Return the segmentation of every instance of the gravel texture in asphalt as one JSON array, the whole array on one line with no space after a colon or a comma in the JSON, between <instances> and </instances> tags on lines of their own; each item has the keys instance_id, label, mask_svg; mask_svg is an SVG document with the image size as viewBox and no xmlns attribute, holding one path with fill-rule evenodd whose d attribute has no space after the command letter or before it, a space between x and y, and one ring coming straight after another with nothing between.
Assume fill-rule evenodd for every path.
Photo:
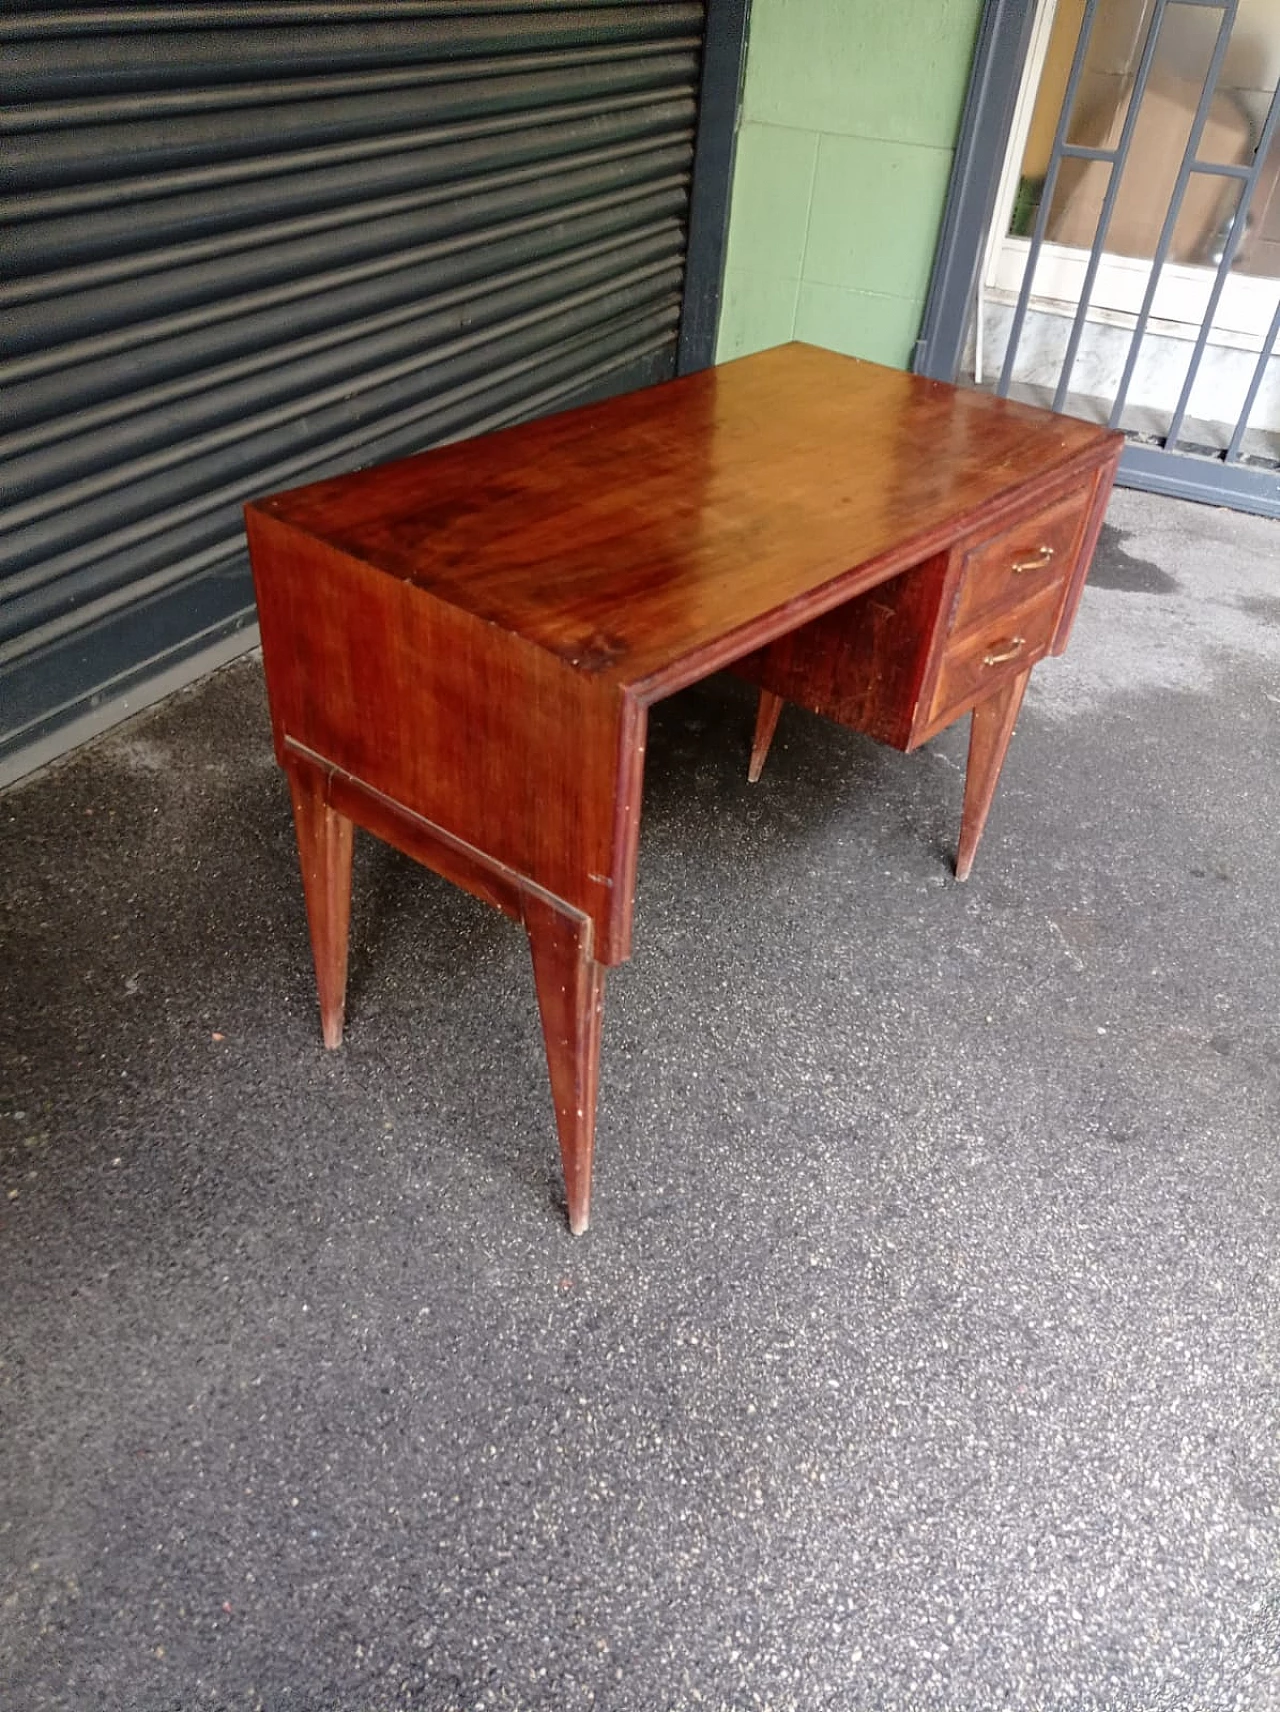
<instances>
[{"instance_id":1,"label":"gravel texture in asphalt","mask_svg":"<svg viewBox=\"0 0 1280 1712\"><path fill-rule=\"evenodd\" d=\"M609 977L592 1231L568 1236L528 953L516 926L366 837L358 842L348 1041L322 1051L286 792L272 760L259 664L235 665L0 798L0 1705L15 1712L426 1712L1056 1708L1068 1712L1275 1712L1280 1693L1280 524L1118 493L1069 656L1037 670L970 884L951 878L967 734L962 726L906 758L789 708L760 786L746 784L752 695L719 678L653 712L633 961Z\"/></svg>"}]
</instances>

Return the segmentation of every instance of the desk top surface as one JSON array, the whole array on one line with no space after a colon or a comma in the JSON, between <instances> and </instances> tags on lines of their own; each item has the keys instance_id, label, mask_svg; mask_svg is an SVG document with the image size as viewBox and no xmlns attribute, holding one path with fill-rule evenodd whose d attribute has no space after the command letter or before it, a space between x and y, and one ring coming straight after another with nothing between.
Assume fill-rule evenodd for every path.
<instances>
[{"instance_id":1,"label":"desk top surface","mask_svg":"<svg viewBox=\"0 0 1280 1712\"><path fill-rule=\"evenodd\" d=\"M265 498L253 508L547 649L577 668L643 692L716 648L731 658L734 639L784 608L798 621L826 584L857 567L890 560L905 566L966 531L1038 479L1103 460L1117 439L1091 424L794 343L656 387Z\"/></svg>"}]
</instances>

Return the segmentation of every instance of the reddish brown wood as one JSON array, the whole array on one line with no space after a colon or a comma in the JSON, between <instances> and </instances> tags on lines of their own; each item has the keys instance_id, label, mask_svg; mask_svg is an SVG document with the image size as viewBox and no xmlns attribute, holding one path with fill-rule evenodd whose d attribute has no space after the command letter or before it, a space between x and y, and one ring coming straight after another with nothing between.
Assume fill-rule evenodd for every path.
<instances>
[{"instance_id":1,"label":"reddish brown wood","mask_svg":"<svg viewBox=\"0 0 1280 1712\"><path fill-rule=\"evenodd\" d=\"M604 993L605 967L591 956L592 923L586 918L570 915L545 900L529 896L525 899L524 915L531 951L557 1123L571 1232L581 1235L588 1227Z\"/></svg>"},{"instance_id":2,"label":"reddish brown wood","mask_svg":"<svg viewBox=\"0 0 1280 1712\"><path fill-rule=\"evenodd\" d=\"M1077 548L1093 493L1093 481L1074 486L1064 497L1034 512L970 550L966 556L956 602L952 628L963 630L989 613L1022 604L1049 589L1060 589L1069 581L1077 561Z\"/></svg>"},{"instance_id":3,"label":"reddish brown wood","mask_svg":"<svg viewBox=\"0 0 1280 1712\"><path fill-rule=\"evenodd\" d=\"M926 728L935 732L999 689L1010 679L1023 673L1048 652L1063 598L1062 586L1045 588L1030 602L990 613L967 632L954 635L943 650Z\"/></svg>"},{"instance_id":4,"label":"reddish brown wood","mask_svg":"<svg viewBox=\"0 0 1280 1712\"><path fill-rule=\"evenodd\" d=\"M961 829L956 862L956 879L964 882L969 876L1030 675L1030 668L1005 681L997 692L973 707Z\"/></svg>"},{"instance_id":5,"label":"reddish brown wood","mask_svg":"<svg viewBox=\"0 0 1280 1712\"><path fill-rule=\"evenodd\" d=\"M926 672L945 625L945 596L950 558L943 552L842 605L803 624L735 664L734 671L776 695L896 747L910 748L914 718Z\"/></svg>"},{"instance_id":6,"label":"reddish brown wood","mask_svg":"<svg viewBox=\"0 0 1280 1712\"><path fill-rule=\"evenodd\" d=\"M1093 473L1119 439L1089 423L794 343L622 397L261 500L248 509L427 594L431 600L533 645L581 674L653 702L971 533L996 525L1054 483Z\"/></svg>"},{"instance_id":7,"label":"reddish brown wood","mask_svg":"<svg viewBox=\"0 0 1280 1712\"><path fill-rule=\"evenodd\" d=\"M616 963L629 955L633 865L646 713L616 686L431 594L250 509L249 532L278 755L291 744L400 807L421 821L593 918L601 961Z\"/></svg>"},{"instance_id":8,"label":"reddish brown wood","mask_svg":"<svg viewBox=\"0 0 1280 1712\"><path fill-rule=\"evenodd\" d=\"M763 688L760 693L748 774L749 782L754 783L758 782L774 736L782 709L785 704L783 698Z\"/></svg>"},{"instance_id":9,"label":"reddish brown wood","mask_svg":"<svg viewBox=\"0 0 1280 1712\"><path fill-rule=\"evenodd\" d=\"M1073 601L1077 601L1114 473L1114 447L1106 446L1103 464L1063 483L1057 470L994 525L960 539L949 553L939 554L808 622L735 663L736 672L763 687L757 734L767 709L776 719L776 710L764 696L782 697L899 748L911 750L994 695L1060 645ZM971 865L987 810L969 820L965 873ZM992 774L971 779L972 790L986 793L987 808L1001 767L997 756ZM750 777L758 779L768 747L756 737Z\"/></svg>"},{"instance_id":10,"label":"reddish brown wood","mask_svg":"<svg viewBox=\"0 0 1280 1712\"><path fill-rule=\"evenodd\" d=\"M286 751L290 766L300 763L322 774L330 803L368 831L518 921L523 919L523 899L528 883L517 873L460 841L351 776L321 763L319 759L287 738Z\"/></svg>"},{"instance_id":11,"label":"reddish brown wood","mask_svg":"<svg viewBox=\"0 0 1280 1712\"><path fill-rule=\"evenodd\" d=\"M316 975L325 1047L335 1049L342 1041L348 956L354 823L333 807L323 773L305 764L289 766L288 772L306 908Z\"/></svg>"},{"instance_id":12,"label":"reddish brown wood","mask_svg":"<svg viewBox=\"0 0 1280 1712\"><path fill-rule=\"evenodd\" d=\"M1074 492L1093 491L1088 531L1100 517L1119 438L1077 421L795 344L632 395L260 500L246 510L277 756L307 791L298 819L328 1039L341 1025L343 819L366 826L529 926L575 1222L586 1217L603 969L629 956L647 706L734 660L770 694L798 701L908 747L924 739L928 722L968 711L937 689L957 682L977 636L955 619L968 555ZM1058 641L1084 570L1080 553L1053 614ZM979 701L1000 685L981 672L964 692Z\"/></svg>"},{"instance_id":13,"label":"reddish brown wood","mask_svg":"<svg viewBox=\"0 0 1280 1712\"><path fill-rule=\"evenodd\" d=\"M1092 498L1078 550L1076 566L1067 592L1052 649L1053 654L1060 655L1065 651L1079 606L1111 494L1123 446L1122 439L1102 463L1094 476Z\"/></svg>"}]
</instances>

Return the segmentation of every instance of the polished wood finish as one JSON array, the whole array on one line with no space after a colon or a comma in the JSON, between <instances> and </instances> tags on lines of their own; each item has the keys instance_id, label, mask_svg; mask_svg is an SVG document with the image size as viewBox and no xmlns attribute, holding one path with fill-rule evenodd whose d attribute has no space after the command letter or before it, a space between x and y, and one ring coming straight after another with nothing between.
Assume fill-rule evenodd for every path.
<instances>
[{"instance_id":1,"label":"polished wood finish","mask_svg":"<svg viewBox=\"0 0 1280 1712\"><path fill-rule=\"evenodd\" d=\"M605 966L592 957L592 927L588 918L566 914L547 901L527 895L524 902L524 916L530 944L558 1129L570 1227L574 1235L583 1234L588 1225L604 994Z\"/></svg>"},{"instance_id":2,"label":"polished wood finish","mask_svg":"<svg viewBox=\"0 0 1280 1712\"><path fill-rule=\"evenodd\" d=\"M347 976L354 822L334 808L325 775L315 769L287 768L293 808L296 834L321 1014L323 1039L326 1048L336 1049L342 1041Z\"/></svg>"},{"instance_id":3,"label":"polished wood finish","mask_svg":"<svg viewBox=\"0 0 1280 1712\"><path fill-rule=\"evenodd\" d=\"M1076 549L1088 507L1089 490L1072 489L1067 495L968 550L957 591L953 628L961 632L993 610L997 613L1021 604L1050 589L1061 589L1074 566Z\"/></svg>"},{"instance_id":4,"label":"polished wood finish","mask_svg":"<svg viewBox=\"0 0 1280 1712\"><path fill-rule=\"evenodd\" d=\"M1047 471L1091 473L1115 439L1090 424L799 345L790 345L603 403L274 496L249 508L255 526L265 520L420 591L430 602L538 649L599 687L609 683L649 704L949 544L968 529L1004 519L1041 488Z\"/></svg>"},{"instance_id":5,"label":"polished wood finish","mask_svg":"<svg viewBox=\"0 0 1280 1712\"><path fill-rule=\"evenodd\" d=\"M974 554L973 588L987 588L996 538L1057 507L1085 506L1093 528L1118 454L1118 437L1073 420L795 344L635 394L258 501L246 510L277 756L305 804L297 817L328 1039L341 1024L341 819L357 822L523 922L530 935L574 1228L587 1218L604 969L629 956L647 710L653 702L735 661L764 688L906 746L1001 690L1036 652L1064 641L1083 569L1077 562L1016 659L974 667L993 651L985 626L1008 616L995 596L973 595L973 627L954 624L966 556ZM760 763L770 733L757 728Z\"/></svg>"},{"instance_id":6,"label":"polished wood finish","mask_svg":"<svg viewBox=\"0 0 1280 1712\"><path fill-rule=\"evenodd\" d=\"M264 652L278 750L304 751L408 812L468 855L477 866L516 875L592 918L607 963L628 956L645 712L618 688L468 611L301 532L272 514L250 511L249 528Z\"/></svg>"},{"instance_id":7,"label":"polished wood finish","mask_svg":"<svg viewBox=\"0 0 1280 1712\"><path fill-rule=\"evenodd\" d=\"M1006 678L995 694L978 703L972 712L961 829L955 866L956 879L963 882L968 879L1030 675L1028 668L1013 677Z\"/></svg>"},{"instance_id":8,"label":"polished wood finish","mask_svg":"<svg viewBox=\"0 0 1280 1712\"><path fill-rule=\"evenodd\" d=\"M763 687L749 777L759 779L768 749L759 722L768 708L771 736L781 696L902 750L914 749L972 709L976 721L989 700L1002 706L1015 679L1025 688L1026 674L1041 658L1065 647L1114 476L1118 449L1112 445L1108 459L1064 488L1056 473L997 529L973 530L949 549L743 659L735 669ZM994 750L984 737L972 744L956 873L963 879L970 871L1007 746L1012 725Z\"/></svg>"},{"instance_id":9,"label":"polished wood finish","mask_svg":"<svg viewBox=\"0 0 1280 1712\"><path fill-rule=\"evenodd\" d=\"M947 553L935 554L883 584L806 623L736 663L734 670L771 693L900 748L910 747L917 714L944 619L944 601L950 560Z\"/></svg>"},{"instance_id":10,"label":"polished wood finish","mask_svg":"<svg viewBox=\"0 0 1280 1712\"><path fill-rule=\"evenodd\" d=\"M1051 645L1062 600L1062 589L1048 588L1029 603L989 616L969 633L950 639L941 655L928 722L931 730L950 722L1045 656Z\"/></svg>"},{"instance_id":11,"label":"polished wood finish","mask_svg":"<svg viewBox=\"0 0 1280 1712\"><path fill-rule=\"evenodd\" d=\"M784 698L767 690L761 690L759 699L748 776L750 783L758 782L776 730L781 711L785 703Z\"/></svg>"},{"instance_id":12,"label":"polished wood finish","mask_svg":"<svg viewBox=\"0 0 1280 1712\"><path fill-rule=\"evenodd\" d=\"M1051 653L1061 656L1067 646L1083 593L1092 559L1103 524L1123 446L1122 438L1108 461L1104 461L1093 478L1090 501L1081 538L1076 551L1076 561L1072 571Z\"/></svg>"}]
</instances>

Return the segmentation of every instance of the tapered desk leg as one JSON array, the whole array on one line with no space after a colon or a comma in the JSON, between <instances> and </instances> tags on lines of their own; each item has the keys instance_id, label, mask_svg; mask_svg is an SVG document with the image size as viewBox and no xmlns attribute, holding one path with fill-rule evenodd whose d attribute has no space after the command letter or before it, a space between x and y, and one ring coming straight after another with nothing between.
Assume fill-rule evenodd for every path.
<instances>
[{"instance_id":1,"label":"tapered desk leg","mask_svg":"<svg viewBox=\"0 0 1280 1712\"><path fill-rule=\"evenodd\" d=\"M324 1045L336 1049L342 1041L348 953L354 823L329 805L323 776L313 769L287 768L293 806L298 848L319 998Z\"/></svg>"},{"instance_id":2,"label":"tapered desk leg","mask_svg":"<svg viewBox=\"0 0 1280 1712\"><path fill-rule=\"evenodd\" d=\"M971 729L961 828L956 861L956 879L963 882L969 876L1030 675L1028 670L1013 678L1000 690L974 708L971 718Z\"/></svg>"},{"instance_id":3,"label":"tapered desk leg","mask_svg":"<svg viewBox=\"0 0 1280 1712\"><path fill-rule=\"evenodd\" d=\"M581 1235L588 1227L603 1010L605 966L591 956L591 924L582 918L570 916L537 899L525 897L524 907L556 1115L571 1231Z\"/></svg>"},{"instance_id":4,"label":"tapered desk leg","mask_svg":"<svg viewBox=\"0 0 1280 1712\"><path fill-rule=\"evenodd\" d=\"M758 782L774 736L782 708L785 704L784 699L767 690L761 690L760 694L749 769L749 782Z\"/></svg>"}]
</instances>

